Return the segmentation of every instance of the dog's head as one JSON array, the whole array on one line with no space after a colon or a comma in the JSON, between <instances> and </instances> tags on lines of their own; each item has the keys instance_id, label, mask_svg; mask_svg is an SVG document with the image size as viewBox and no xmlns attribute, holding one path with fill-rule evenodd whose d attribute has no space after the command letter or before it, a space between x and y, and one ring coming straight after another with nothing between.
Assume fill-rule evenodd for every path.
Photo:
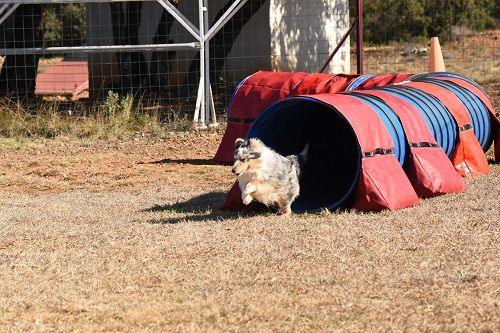
<instances>
[{"instance_id":1,"label":"dog's head","mask_svg":"<svg viewBox=\"0 0 500 333\"><path fill-rule=\"evenodd\" d=\"M235 140L234 151L234 163L231 171L237 175L240 175L248 171L250 171L259 167L261 163L260 159L262 153L264 149L264 144L258 139L254 138L246 140L239 138Z\"/></svg>"}]
</instances>

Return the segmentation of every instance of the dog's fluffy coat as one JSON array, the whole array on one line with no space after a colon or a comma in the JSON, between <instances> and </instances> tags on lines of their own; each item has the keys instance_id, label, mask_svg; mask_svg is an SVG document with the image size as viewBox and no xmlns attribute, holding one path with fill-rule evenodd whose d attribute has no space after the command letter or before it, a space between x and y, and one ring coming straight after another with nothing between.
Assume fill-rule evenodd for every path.
<instances>
[{"instance_id":1,"label":"dog's fluffy coat","mask_svg":"<svg viewBox=\"0 0 500 333\"><path fill-rule=\"evenodd\" d=\"M260 140L256 138L245 140L240 138L235 140L234 163L232 170L237 176L243 203L247 205L254 200L258 201L268 206L277 206L280 214L291 214L291 203L296 199L300 192L299 179L301 172L301 166L307 158L308 144L300 155L282 156L268 147Z\"/></svg>"}]
</instances>

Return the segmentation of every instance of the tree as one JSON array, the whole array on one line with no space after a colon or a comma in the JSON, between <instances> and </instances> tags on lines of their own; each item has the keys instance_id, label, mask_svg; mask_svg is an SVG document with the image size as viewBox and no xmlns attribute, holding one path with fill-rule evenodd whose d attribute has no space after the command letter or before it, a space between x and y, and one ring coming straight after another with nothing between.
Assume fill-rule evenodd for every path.
<instances>
[{"instance_id":1,"label":"tree","mask_svg":"<svg viewBox=\"0 0 500 333\"><path fill-rule=\"evenodd\" d=\"M480 31L495 28L495 18L500 18L500 0L423 0L364 0L364 35L366 42L378 44L393 41L402 41L414 38L428 38L432 36L439 36L443 41L451 38L451 26L463 26L475 31ZM351 16L354 20L356 0L351 0L350 5Z\"/></svg>"}]
</instances>

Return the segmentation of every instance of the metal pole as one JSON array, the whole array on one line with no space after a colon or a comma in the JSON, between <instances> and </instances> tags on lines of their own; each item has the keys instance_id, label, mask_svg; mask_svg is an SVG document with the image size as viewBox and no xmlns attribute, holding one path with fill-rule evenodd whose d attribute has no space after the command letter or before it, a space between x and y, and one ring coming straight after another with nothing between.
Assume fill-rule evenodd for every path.
<instances>
[{"instance_id":1,"label":"metal pole","mask_svg":"<svg viewBox=\"0 0 500 333\"><path fill-rule=\"evenodd\" d=\"M205 110L207 106L206 100L206 96L207 92L205 83L206 79L205 74L205 67L206 63L205 58L206 55L205 50L206 46L204 38L205 38L204 23L204 14L205 8L203 0L198 0L198 7L199 20L200 42L200 85L199 89L202 90L200 94L201 98L200 110L199 119L194 119L195 122L199 121L200 123L197 125L204 127L205 125Z\"/></svg>"},{"instance_id":2,"label":"metal pole","mask_svg":"<svg viewBox=\"0 0 500 333\"><path fill-rule=\"evenodd\" d=\"M204 90L205 94L205 125L209 125L213 121L215 124L215 119L210 119L211 113L210 114L212 102L210 74L209 75L210 65L209 42L206 37L206 33L207 33L209 29L208 6L207 0L203 0L203 15L204 19L203 20L203 33L204 31L203 39L203 43L205 46L204 50L205 54L205 75L204 73L205 80L204 84L205 84Z\"/></svg>"},{"instance_id":3,"label":"metal pole","mask_svg":"<svg viewBox=\"0 0 500 333\"><path fill-rule=\"evenodd\" d=\"M72 52L87 53L103 53L112 51L117 52L147 51L154 50L191 50L200 48L200 43L196 42L190 43L162 44L127 45L114 45L92 46L57 47L36 48L6 48L0 49L0 55L10 55L33 54L43 54L66 53Z\"/></svg>"},{"instance_id":4,"label":"metal pole","mask_svg":"<svg viewBox=\"0 0 500 333\"><path fill-rule=\"evenodd\" d=\"M148 1L152 1L150 0L0 0L2 4L3 3L12 4L16 3L17 4L63 4L84 3L100 3L123 2L129 2Z\"/></svg>"},{"instance_id":5,"label":"metal pole","mask_svg":"<svg viewBox=\"0 0 500 333\"><path fill-rule=\"evenodd\" d=\"M336 47L329 56L319 71L319 73L323 73L329 64L340 48L345 42L348 37L351 33L357 24L356 20L355 20L339 42Z\"/></svg>"},{"instance_id":6,"label":"metal pole","mask_svg":"<svg viewBox=\"0 0 500 333\"><path fill-rule=\"evenodd\" d=\"M20 4L14 4L5 14L0 17L0 25L12 14L19 5ZM9 5L4 5L2 8L2 12L4 9L6 8L4 7Z\"/></svg>"},{"instance_id":7,"label":"metal pole","mask_svg":"<svg viewBox=\"0 0 500 333\"><path fill-rule=\"evenodd\" d=\"M357 74L361 75L363 72L364 63L363 62L364 53L363 48L363 0L357 0L356 5L357 28L356 31L356 44L357 66Z\"/></svg>"},{"instance_id":8,"label":"metal pole","mask_svg":"<svg viewBox=\"0 0 500 333\"><path fill-rule=\"evenodd\" d=\"M233 17L235 13L239 11L248 0L235 0L228 9L213 25L208 31L205 36L207 40L207 41L211 40L218 31Z\"/></svg>"},{"instance_id":9,"label":"metal pole","mask_svg":"<svg viewBox=\"0 0 500 333\"><path fill-rule=\"evenodd\" d=\"M164 7L167 11L169 13L183 26L186 28L189 33L193 35L196 39L196 40L200 41L201 35L199 29L194 26L175 6L171 4L169 0L157 0L158 3Z\"/></svg>"},{"instance_id":10,"label":"metal pole","mask_svg":"<svg viewBox=\"0 0 500 333\"><path fill-rule=\"evenodd\" d=\"M9 4L3 4L0 8L0 16L9 6Z\"/></svg>"}]
</instances>

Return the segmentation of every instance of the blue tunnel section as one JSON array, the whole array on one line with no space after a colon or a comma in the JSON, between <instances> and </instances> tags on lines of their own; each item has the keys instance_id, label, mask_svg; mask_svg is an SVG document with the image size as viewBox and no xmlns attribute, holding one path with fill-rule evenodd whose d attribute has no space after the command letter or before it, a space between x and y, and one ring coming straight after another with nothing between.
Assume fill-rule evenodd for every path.
<instances>
[{"instance_id":1,"label":"blue tunnel section","mask_svg":"<svg viewBox=\"0 0 500 333\"><path fill-rule=\"evenodd\" d=\"M292 206L294 212L318 211L323 208L334 209L351 204L360 173L361 155L359 144L353 129L343 115L330 105L308 97L294 97L275 103L264 111L256 120L250 129L247 138L259 137L268 147L285 156L300 153L306 144L309 144L308 160L303 169L300 181L301 193Z\"/></svg>"},{"instance_id":2,"label":"blue tunnel section","mask_svg":"<svg viewBox=\"0 0 500 333\"><path fill-rule=\"evenodd\" d=\"M420 112L427 126L433 135L436 141L444 150L448 157L451 157L454 151L456 141L458 134L458 127L454 119L445 106L436 98L419 90L403 86L392 86L388 87L378 88L383 91L391 94L407 102Z\"/></svg>"},{"instance_id":3,"label":"blue tunnel section","mask_svg":"<svg viewBox=\"0 0 500 333\"><path fill-rule=\"evenodd\" d=\"M423 82L434 84L447 89L454 93L466 108L472 123L474 133L485 153L489 148L493 141L493 135L491 119L486 105L481 101L479 97L474 94L470 91L452 82L438 79L436 78L453 78L463 80L473 85L486 95L487 95L483 87L473 80L467 77L458 74L445 72L437 72L435 73L422 73L413 75L406 80L410 81Z\"/></svg>"}]
</instances>

